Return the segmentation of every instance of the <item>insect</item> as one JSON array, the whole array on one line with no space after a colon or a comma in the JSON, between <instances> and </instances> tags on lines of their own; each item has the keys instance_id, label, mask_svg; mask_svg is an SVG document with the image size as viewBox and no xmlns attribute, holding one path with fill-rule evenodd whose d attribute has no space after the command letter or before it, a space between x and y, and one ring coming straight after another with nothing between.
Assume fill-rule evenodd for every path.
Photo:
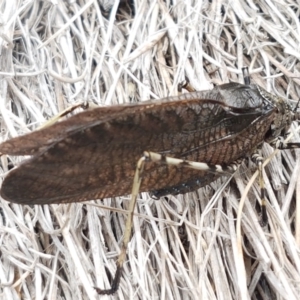
<instances>
[{"instance_id":1,"label":"insect","mask_svg":"<svg viewBox=\"0 0 300 300\"><path fill-rule=\"evenodd\" d=\"M211 90L183 94L179 96L133 104L97 108L80 113L66 120L29 134L6 141L0 145L0 153L12 155L31 155L31 158L23 162L9 173L4 180L1 189L1 196L8 201L21 204L47 204L76 202L132 194L132 202L126 227L122 250L117 263L117 271L110 290L97 289L98 294L112 294L118 289L126 253L126 248L130 239L133 210L138 192L150 192L155 199L168 194L177 194L189 192L206 185L225 174L231 173L236 169L232 166L236 161L251 156L265 141L279 149L294 148L299 144L285 144L279 137L284 136L297 116L285 99L272 95L257 85L230 83L218 86Z\"/></svg>"}]
</instances>

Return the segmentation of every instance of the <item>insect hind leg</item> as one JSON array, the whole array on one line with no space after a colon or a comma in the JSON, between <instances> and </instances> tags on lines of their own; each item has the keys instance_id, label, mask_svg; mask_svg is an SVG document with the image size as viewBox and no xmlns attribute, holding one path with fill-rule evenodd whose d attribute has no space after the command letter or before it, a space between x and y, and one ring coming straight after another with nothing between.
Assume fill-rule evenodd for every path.
<instances>
[{"instance_id":1,"label":"insect hind leg","mask_svg":"<svg viewBox=\"0 0 300 300\"><path fill-rule=\"evenodd\" d=\"M183 159L179 159L163 155L158 153L150 152L147 151L143 153L146 161L150 161L160 163L182 167L185 167L197 170L207 171L208 172L217 173L221 175L226 175L230 174L235 171L240 163L239 161L231 163L231 164L227 166L217 165L213 165L201 162L188 161L188 160Z\"/></svg>"},{"instance_id":2,"label":"insect hind leg","mask_svg":"<svg viewBox=\"0 0 300 300\"><path fill-rule=\"evenodd\" d=\"M241 162L242 161L236 161L232 163L227 166L216 165L212 165L205 163L194 162L181 159L172 158L156 153L150 152L146 152L148 162L149 161L161 163L170 165L181 166L207 172L207 175L203 178L196 177L191 179L187 181L174 186L170 186L159 190L154 190L150 192L151 197L155 200L157 200L161 197L168 195L174 195L183 194L194 191L209 184L210 183L216 180L221 176L228 176L232 174L237 169Z\"/></svg>"},{"instance_id":3,"label":"insect hind leg","mask_svg":"<svg viewBox=\"0 0 300 300\"><path fill-rule=\"evenodd\" d=\"M117 262L117 269L111 285L111 289L102 289L95 287L98 294L103 295L109 295L113 294L118 290L121 278L123 271L123 267L126 257L126 253L131 236L133 220L134 211L142 179L142 173L145 165L146 157L142 156L138 161L134 177L131 198L129 205L128 211L128 215L125 226L125 230L120 253Z\"/></svg>"},{"instance_id":4,"label":"insect hind leg","mask_svg":"<svg viewBox=\"0 0 300 300\"><path fill-rule=\"evenodd\" d=\"M146 151L142 157L138 161L134 177L133 185L132 189L131 200L129 206L124 235L120 253L117 262L117 268L116 273L113 279L110 289L102 289L95 287L98 294L103 295L109 295L113 294L118 290L123 270L123 266L126 258L126 253L127 249L131 236L134 212L135 207L138 195L142 180L142 175L145 163L150 161L160 163L191 168L193 169L216 173L223 175L228 175L233 173L238 167L240 161L235 162L227 166L215 165L211 165L204 163L189 161L165 156L157 153L151 152Z\"/></svg>"}]
</instances>

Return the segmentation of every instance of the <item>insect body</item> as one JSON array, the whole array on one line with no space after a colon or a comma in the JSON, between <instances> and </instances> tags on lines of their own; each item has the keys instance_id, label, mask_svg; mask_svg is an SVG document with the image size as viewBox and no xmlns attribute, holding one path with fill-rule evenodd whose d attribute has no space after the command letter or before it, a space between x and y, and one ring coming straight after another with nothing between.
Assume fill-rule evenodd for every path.
<instances>
[{"instance_id":1,"label":"insect body","mask_svg":"<svg viewBox=\"0 0 300 300\"><path fill-rule=\"evenodd\" d=\"M255 85L242 85L235 82L219 86L210 91L190 93L176 97L130 105L103 107L83 112L44 129L5 142L0 145L0 153L12 155L32 155L31 159L27 160L9 173L2 184L1 195L4 199L21 204L43 204L73 202L130 194L136 163L146 149L167 156L193 161L205 162L210 165L227 165L238 159L250 156L265 141L271 141L288 129L294 116L284 100L274 96ZM186 169L182 171L175 167L150 163L146 166L140 191L150 191L156 198L168 194L176 194L188 192L208 184L221 175L195 170Z\"/></svg>"},{"instance_id":2,"label":"insect body","mask_svg":"<svg viewBox=\"0 0 300 300\"><path fill-rule=\"evenodd\" d=\"M120 196L130 194L136 165L144 151L151 151L159 154L157 160L166 162L168 157L182 159L172 166L151 161L145 164L139 191L149 191L156 198L169 194L185 193L207 185L225 172L216 172L218 165L218 170L228 171L227 166L240 159L251 156L266 141L279 148L292 148L300 145L278 142L278 137L286 133L295 117L291 108L284 99L274 96L258 86L230 83L216 87L212 90L185 94L175 97L129 105L102 107L83 112L51 126L20 137L9 140L0 145L0 153L12 155L32 155L31 159L25 161L7 175L2 184L1 196L8 201L23 204L46 204L76 202L100 198ZM96 290L101 294L110 294L115 292L118 288L127 245L130 237L133 208L132 208L125 233L124 244L117 265L117 274L110 290ZM205 167L201 169L182 168L183 165L192 167L187 161L199 161ZM137 196L133 196L133 207Z\"/></svg>"}]
</instances>

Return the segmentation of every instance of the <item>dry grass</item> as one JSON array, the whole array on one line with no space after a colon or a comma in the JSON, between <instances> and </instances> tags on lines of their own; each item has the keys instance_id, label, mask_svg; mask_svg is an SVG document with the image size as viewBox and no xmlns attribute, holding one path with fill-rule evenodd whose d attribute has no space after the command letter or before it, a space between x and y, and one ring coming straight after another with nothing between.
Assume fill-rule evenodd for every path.
<instances>
[{"instance_id":1,"label":"dry grass","mask_svg":"<svg viewBox=\"0 0 300 300\"><path fill-rule=\"evenodd\" d=\"M176 94L177 84L187 77L197 90L212 88L212 84L233 81L243 82L241 68L249 65L253 81L271 91L294 100L298 99L300 43L299 2L292 0L267 1L173 1L173 6L167 1L136 1L134 14L126 5L117 11L116 5L104 16L96 1L4 1L0 4L1 10L0 44L1 59L0 80L1 139L5 140L32 131L62 110L80 101L88 100L103 105L158 98ZM259 189L255 183L248 193L241 224L242 252L239 251L236 219L239 200L254 169L242 167L228 186L220 190L220 182L196 192L155 202L145 193L140 196L134 223L133 236L127 252L127 260L119 291L111 299L298 299L300 291L299 227L299 158L296 151L285 151L276 156L267 167L265 176L268 199L269 229L263 230L258 222ZM113 274L126 219L123 209L127 207L129 196L68 205L22 206L2 201L0 278L1 284L0 299L98 299L93 286L109 288L109 271ZM2 156L3 173L8 172L7 157ZM267 145L262 152L266 158L272 151ZM24 158L10 157L15 165Z\"/></svg>"}]
</instances>

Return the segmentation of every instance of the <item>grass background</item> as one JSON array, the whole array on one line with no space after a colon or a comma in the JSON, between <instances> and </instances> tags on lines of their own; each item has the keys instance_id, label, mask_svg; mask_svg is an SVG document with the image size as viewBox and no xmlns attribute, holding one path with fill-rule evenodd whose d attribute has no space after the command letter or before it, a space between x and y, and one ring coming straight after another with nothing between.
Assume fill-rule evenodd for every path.
<instances>
[{"instance_id":1,"label":"grass background","mask_svg":"<svg viewBox=\"0 0 300 300\"><path fill-rule=\"evenodd\" d=\"M213 85L232 81L243 82L241 67L249 66L252 81L274 93L294 101L298 100L299 86L300 5L298 1L287 0L269 1L123 1L119 7L118 1L11 1L0 2L0 89L1 141L31 132L64 109L81 101L92 101L100 106L162 98L177 93L177 85L186 77L197 90L211 89ZM127 299L298 299L300 290L299 221L299 157L296 151L282 151L275 156L267 166L265 175L270 223L268 229L262 229L259 223L259 188L255 182L248 193L242 217L240 249L236 225L237 210L241 196L255 169L250 163L243 164L233 180L224 188L221 180L195 192L154 202L147 193L140 194L133 232L119 291L114 295L101 298ZM110 273L114 274L116 260L124 229L129 196L64 205L34 206L21 206L2 200L2 215L0 227L0 295L1 299L99 299L93 287L110 288ZM12 161L15 166L25 158L1 156L3 175L7 173ZM268 158L274 149L264 144L263 156ZM299 140L295 131L294 140Z\"/></svg>"}]
</instances>

